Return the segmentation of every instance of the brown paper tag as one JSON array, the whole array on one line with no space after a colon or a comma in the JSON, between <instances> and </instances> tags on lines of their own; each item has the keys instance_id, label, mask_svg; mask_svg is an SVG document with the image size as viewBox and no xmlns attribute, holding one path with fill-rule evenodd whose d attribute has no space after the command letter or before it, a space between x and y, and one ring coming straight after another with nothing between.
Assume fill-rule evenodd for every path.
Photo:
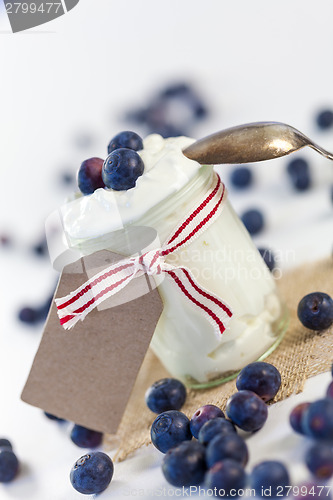
<instances>
[{"instance_id":1,"label":"brown paper tag","mask_svg":"<svg viewBox=\"0 0 333 500\"><path fill-rule=\"evenodd\" d=\"M43 337L22 395L22 400L48 412L94 430L110 433L116 432L130 396L137 375L142 363L162 310L162 302L153 282L146 274L131 281L124 289L103 303L103 307L91 311L82 322L80 321L70 330L64 330L59 321L55 303L53 301L44 331ZM106 267L122 257L109 251L103 250L67 266L61 275L55 297L62 297L73 291L91 276L91 270Z\"/></svg>"}]
</instances>

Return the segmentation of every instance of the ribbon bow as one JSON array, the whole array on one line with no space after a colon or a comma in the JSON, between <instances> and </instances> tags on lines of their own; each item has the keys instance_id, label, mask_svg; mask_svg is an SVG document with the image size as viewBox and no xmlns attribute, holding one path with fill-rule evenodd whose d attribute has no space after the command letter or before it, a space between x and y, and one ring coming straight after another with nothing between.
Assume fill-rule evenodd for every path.
<instances>
[{"instance_id":1,"label":"ribbon bow","mask_svg":"<svg viewBox=\"0 0 333 500\"><path fill-rule=\"evenodd\" d=\"M215 219L223 209L226 197L226 188L217 175L217 180L198 207L191 211L185 219L176 229L161 248L148 251L139 256L126 258L108 267L93 277L67 296L55 300L61 325L66 329L73 327L79 320L83 320L87 314L102 302L122 289L133 279L145 273L149 275L158 275L163 273L173 280L180 290L195 306L200 308L202 312L213 326L217 337L225 331L226 325L232 316L230 308L216 295L205 289L196 282L190 270L185 267L178 267L166 262L166 257L176 251L183 248L193 242Z\"/></svg>"}]
</instances>

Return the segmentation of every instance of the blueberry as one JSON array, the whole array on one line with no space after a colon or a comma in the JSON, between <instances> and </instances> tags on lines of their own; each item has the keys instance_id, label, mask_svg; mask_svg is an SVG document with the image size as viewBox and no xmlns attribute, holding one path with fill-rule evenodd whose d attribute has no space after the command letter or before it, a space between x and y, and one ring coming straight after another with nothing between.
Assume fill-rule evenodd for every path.
<instances>
[{"instance_id":1,"label":"blueberry","mask_svg":"<svg viewBox=\"0 0 333 500\"><path fill-rule=\"evenodd\" d=\"M281 382L281 376L279 372L272 364L258 361L249 364L241 370L236 381L236 386L238 390L248 390L255 393L265 402L266 402L274 398L280 388Z\"/></svg>"},{"instance_id":2,"label":"blueberry","mask_svg":"<svg viewBox=\"0 0 333 500\"><path fill-rule=\"evenodd\" d=\"M48 248L47 241L45 235L44 235L39 242L38 242L32 246L32 250L35 255L39 257L44 257L48 256Z\"/></svg>"},{"instance_id":3,"label":"blueberry","mask_svg":"<svg viewBox=\"0 0 333 500\"><path fill-rule=\"evenodd\" d=\"M311 403L305 402L297 405L291 412L289 416L289 421L291 426L295 432L302 434L304 434L304 431L302 425L302 421L304 413L309 408L310 404Z\"/></svg>"},{"instance_id":4,"label":"blueberry","mask_svg":"<svg viewBox=\"0 0 333 500\"><path fill-rule=\"evenodd\" d=\"M227 415L233 423L243 430L251 432L258 430L263 426L266 421L268 414L267 406L259 396L253 392L248 390L241 390L230 397L227 402L226 409Z\"/></svg>"},{"instance_id":5,"label":"blueberry","mask_svg":"<svg viewBox=\"0 0 333 500\"><path fill-rule=\"evenodd\" d=\"M82 426L75 424L71 432L70 436L72 441L78 446L82 448L94 448L98 446L102 443L103 435L102 433L97 431L91 430Z\"/></svg>"},{"instance_id":6,"label":"blueberry","mask_svg":"<svg viewBox=\"0 0 333 500\"><path fill-rule=\"evenodd\" d=\"M151 427L151 439L154 446L163 453L166 453L168 450L184 441L191 440L192 436L190 428L190 422L186 415L179 411L175 410L170 410L160 414L154 421Z\"/></svg>"},{"instance_id":7,"label":"blueberry","mask_svg":"<svg viewBox=\"0 0 333 500\"><path fill-rule=\"evenodd\" d=\"M12 446L11 442L7 439L3 438L0 438L0 448L6 448L10 450L12 450Z\"/></svg>"},{"instance_id":8,"label":"blueberry","mask_svg":"<svg viewBox=\"0 0 333 500\"><path fill-rule=\"evenodd\" d=\"M333 111L330 109L325 109L321 111L320 111L317 116L316 118L316 122L319 128L323 130L331 128L333 125Z\"/></svg>"},{"instance_id":9,"label":"blueberry","mask_svg":"<svg viewBox=\"0 0 333 500\"><path fill-rule=\"evenodd\" d=\"M263 247L259 248L258 249L258 250L261 256L266 264L268 268L272 273L276 267L276 262L274 254L272 251L266 248L261 248Z\"/></svg>"},{"instance_id":10,"label":"blueberry","mask_svg":"<svg viewBox=\"0 0 333 500\"><path fill-rule=\"evenodd\" d=\"M37 309L30 307L26 306L28 307L23 307L18 313L18 318L21 322L32 325L33 324L37 323L39 320L39 313Z\"/></svg>"},{"instance_id":11,"label":"blueberry","mask_svg":"<svg viewBox=\"0 0 333 500\"><path fill-rule=\"evenodd\" d=\"M309 164L305 159L301 158L295 158L290 161L287 165L287 172L294 188L299 191L303 191L308 189L311 185L311 178Z\"/></svg>"},{"instance_id":12,"label":"blueberry","mask_svg":"<svg viewBox=\"0 0 333 500\"><path fill-rule=\"evenodd\" d=\"M214 405L204 405L197 410L193 415L190 422L190 428L192 433L195 438L198 438L198 435L201 428L208 420L218 417L224 418L224 414L222 410L218 407Z\"/></svg>"},{"instance_id":13,"label":"blueberry","mask_svg":"<svg viewBox=\"0 0 333 500\"><path fill-rule=\"evenodd\" d=\"M315 292L307 295L299 302L297 311L298 317L302 324L309 329L318 331L329 328L333 323L333 301L331 297L325 293L319 292Z\"/></svg>"},{"instance_id":14,"label":"blueberry","mask_svg":"<svg viewBox=\"0 0 333 500\"><path fill-rule=\"evenodd\" d=\"M330 199L333 204L333 185L331 185L330 190Z\"/></svg>"},{"instance_id":15,"label":"blueberry","mask_svg":"<svg viewBox=\"0 0 333 500\"><path fill-rule=\"evenodd\" d=\"M333 398L333 381L328 385L326 393L326 397L331 398Z\"/></svg>"},{"instance_id":16,"label":"blueberry","mask_svg":"<svg viewBox=\"0 0 333 500\"><path fill-rule=\"evenodd\" d=\"M139 135L134 132L130 131L123 131L112 138L108 146L108 155L115 150L121 148L125 148L133 150L138 151L143 149L143 143L142 139Z\"/></svg>"},{"instance_id":17,"label":"blueberry","mask_svg":"<svg viewBox=\"0 0 333 500\"><path fill-rule=\"evenodd\" d=\"M232 459L245 466L248 460L248 449L244 439L234 432L230 434L222 435L216 435L208 444L206 451L206 461L209 468L219 461L226 459Z\"/></svg>"},{"instance_id":18,"label":"blueberry","mask_svg":"<svg viewBox=\"0 0 333 500\"><path fill-rule=\"evenodd\" d=\"M282 493L285 487L290 485L289 473L284 464L278 461L264 461L254 467L250 476L251 489L255 489L257 496L275 498L279 496L284 497Z\"/></svg>"},{"instance_id":19,"label":"blueberry","mask_svg":"<svg viewBox=\"0 0 333 500\"><path fill-rule=\"evenodd\" d=\"M18 473L19 465L18 459L12 450L6 447L0 448L0 483L6 483L12 481Z\"/></svg>"},{"instance_id":20,"label":"blueberry","mask_svg":"<svg viewBox=\"0 0 333 500\"><path fill-rule=\"evenodd\" d=\"M102 174L103 179L106 186L115 190L127 190L134 187L138 178L143 174L144 166L142 159L135 151L125 148L114 150L108 157L107 157L103 165Z\"/></svg>"},{"instance_id":21,"label":"blueberry","mask_svg":"<svg viewBox=\"0 0 333 500\"><path fill-rule=\"evenodd\" d=\"M302 427L307 436L317 439L322 439L333 440L333 400L329 398L324 398L311 403L308 408L304 411L302 419Z\"/></svg>"},{"instance_id":22,"label":"blueberry","mask_svg":"<svg viewBox=\"0 0 333 500\"><path fill-rule=\"evenodd\" d=\"M176 83L168 85L167 87L160 92L160 96L163 98L170 98L182 96L186 95L191 94L192 90L190 86L187 83L183 82L179 82L181 83Z\"/></svg>"},{"instance_id":23,"label":"blueberry","mask_svg":"<svg viewBox=\"0 0 333 500\"><path fill-rule=\"evenodd\" d=\"M105 187L102 177L103 160L99 158L94 157L84 161L81 165L78 172L78 186L81 192L85 195L89 195L93 193L96 189Z\"/></svg>"},{"instance_id":24,"label":"blueberry","mask_svg":"<svg viewBox=\"0 0 333 500\"><path fill-rule=\"evenodd\" d=\"M114 469L112 461L109 456L102 452L92 452L85 455L78 459L72 468L70 474L70 480L73 487L79 492L83 494L96 494L105 490L111 481Z\"/></svg>"},{"instance_id":25,"label":"blueberry","mask_svg":"<svg viewBox=\"0 0 333 500\"><path fill-rule=\"evenodd\" d=\"M255 235L262 231L262 230L264 226L264 219L263 215L259 210L255 209L250 209L242 214L241 219L246 228L251 235Z\"/></svg>"},{"instance_id":26,"label":"blueberry","mask_svg":"<svg viewBox=\"0 0 333 500\"><path fill-rule=\"evenodd\" d=\"M198 439L202 444L206 446L216 435L224 435L233 433L237 432L232 422L224 418L218 417L207 421L201 428L198 435Z\"/></svg>"},{"instance_id":27,"label":"blueberry","mask_svg":"<svg viewBox=\"0 0 333 500\"><path fill-rule=\"evenodd\" d=\"M321 479L329 479L333 474L333 452L332 447L327 444L319 443L315 443L306 453L305 458L305 462L308 468L316 478Z\"/></svg>"},{"instance_id":28,"label":"blueberry","mask_svg":"<svg viewBox=\"0 0 333 500\"><path fill-rule=\"evenodd\" d=\"M246 482L246 474L244 469L237 461L230 459L225 459L225 460L215 463L208 471L205 476L205 487L208 489L215 490L218 497L231 498L237 498L237 492L244 489Z\"/></svg>"},{"instance_id":29,"label":"blueberry","mask_svg":"<svg viewBox=\"0 0 333 500\"><path fill-rule=\"evenodd\" d=\"M65 422L66 420L62 418L60 418L50 413L46 412L44 412L44 414L48 419L59 422L60 423Z\"/></svg>"},{"instance_id":30,"label":"blueberry","mask_svg":"<svg viewBox=\"0 0 333 500\"><path fill-rule=\"evenodd\" d=\"M203 480L206 471L205 450L204 446L200 443L195 441L186 441L171 449L167 452L163 459L162 466L162 471L167 481L174 486L180 487L185 486L192 486L200 484Z\"/></svg>"},{"instance_id":31,"label":"blueberry","mask_svg":"<svg viewBox=\"0 0 333 500\"><path fill-rule=\"evenodd\" d=\"M145 399L147 405L150 410L156 413L161 413L168 410L180 410L186 399L186 389L183 383L177 379L169 378L165 378L155 382L146 392Z\"/></svg>"},{"instance_id":32,"label":"blueberry","mask_svg":"<svg viewBox=\"0 0 333 500\"><path fill-rule=\"evenodd\" d=\"M243 189L248 187L252 184L253 180L252 170L251 172L250 168L243 166L234 169L231 174L230 179L231 182L233 186L239 189Z\"/></svg>"}]
</instances>

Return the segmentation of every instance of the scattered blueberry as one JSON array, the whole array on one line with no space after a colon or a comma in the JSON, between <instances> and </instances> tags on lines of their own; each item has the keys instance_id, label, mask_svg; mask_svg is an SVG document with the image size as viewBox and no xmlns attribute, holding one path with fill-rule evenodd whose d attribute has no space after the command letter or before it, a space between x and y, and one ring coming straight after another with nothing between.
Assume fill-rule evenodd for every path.
<instances>
[{"instance_id":1,"label":"scattered blueberry","mask_svg":"<svg viewBox=\"0 0 333 500\"><path fill-rule=\"evenodd\" d=\"M284 488L290 485L289 473L284 464L278 461L264 461L254 467L250 476L250 480L251 488L256 490L256 496L263 497L277 498L280 494L281 498L285 496L283 493Z\"/></svg>"},{"instance_id":2,"label":"scattered blueberry","mask_svg":"<svg viewBox=\"0 0 333 500\"><path fill-rule=\"evenodd\" d=\"M190 421L184 413L176 410L170 410L160 414L154 421L151 427L151 439L154 446L163 453L165 453L171 448L181 443L181 442L191 440L192 436L190 428Z\"/></svg>"},{"instance_id":3,"label":"scattered blueberry","mask_svg":"<svg viewBox=\"0 0 333 500\"><path fill-rule=\"evenodd\" d=\"M193 415L190 422L190 427L192 434L195 438L198 438L198 435L201 428L208 420L218 417L224 418L224 414L222 410L218 407L214 405L204 405L197 410Z\"/></svg>"},{"instance_id":4,"label":"scattered blueberry","mask_svg":"<svg viewBox=\"0 0 333 500\"><path fill-rule=\"evenodd\" d=\"M321 479L328 479L332 477L333 473L333 451L331 446L327 444L321 443L315 443L306 453L305 458L305 462L308 468L316 478Z\"/></svg>"},{"instance_id":5,"label":"scattered blueberry","mask_svg":"<svg viewBox=\"0 0 333 500\"><path fill-rule=\"evenodd\" d=\"M44 412L44 414L48 419L59 422L59 423L66 422L66 420L62 418L60 418L50 413L46 412Z\"/></svg>"},{"instance_id":6,"label":"scattered blueberry","mask_svg":"<svg viewBox=\"0 0 333 500\"><path fill-rule=\"evenodd\" d=\"M12 446L11 442L8 439L4 438L0 438L0 448L6 448L10 450L12 450Z\"/></svg>"},{"instance_id":7,"label":"scattered blueberry","mask_svg":"<svg viewBox=\"0 0 333 500\"><path fill-rule=\"evenodd\" d=\"M333 398L333 381L328 385L326 393L326 397L331 398Z\"/></svg>"},{"instance_id":8,"label":"scattered blueberry","mask_svg":"<svg viewBox=\"0 0 333 500\"><path fill-rule=\"evenodd\" d=\"M194 486L200 484L203 480L207 468L205 458L205 448L201 443L194 441L185 441L167 452L163 459L162 466L162 471L167 481L174 486L180 487L185 486Z\"/></svg>"},{"instance_id":9,"label":"scattered blueberry","mask_svg":"<svg viewBox=\"0 0 333 500\"><path fill-rule=\"evenodd\" d=\"M308 408L304 411L302 419L302 427L307 436L317 439L322 439L333 440L333 400L329 398L323 398L325 399L320 399L310 404Z\"/></svg>"},{"instance_id":10,"label":"scattered blueberry","mask_svg":"<svg viewBox=\"0 0 333 500\"><path fill-rule=\"evenodd\" d=\"M266 264L268 268L271 272L277 267L275 258L274 253L270 250L266 248L261 248L263 247L259 248L258 249L258 250L263 259Z\"/></svg>"},{"instance_id":11,"label":"scattered blueberry","mask_svg":"<svg viewBox=\"0 0 333 500\"><path fill-rule=\"evenodd\" d=\"M309 408L310 404L311 403L305 402L297 405L291 412L289 416L289 421L291 426L295 432L302 434L304 434L304 431L302 425L303 416L305 411Z\"/></svg>"},{"instance_id":12,"label":"scattered blueberry","mask_svg":"<svg viewBox=\"0 0 333 500\"><path fill-rule=\"evenodd\" d=\"M294 188L298 191L303 191L308 189L311 185L311 178L309 164L305 159L301 158L296 158L289 161L287 165L287 172Z\"/></svg>"},{"instance_id":13,"label":"scattered blueberry","mask_svg":"<svg viewBox=\"0 0 333 500\"><path fill-rule=\"evenodd\" d=\"M39 320L39 315L38 310L31 307L23 307L18 313L18 318L21 322L32 325L38 322Z\"/></svg>"},{"instance_id":14,"label":"scattered blueberry","mask_svg":"<svg viewBox=\"0 0 333 500\"><path fill-rule=\"evenodd\" d=\"M248 390L241 390L230 397L227 402L226 408L226 412L231 421L240 428L246 431L251 432L258 430L263 426L266 421L268 414L267 406L259 396L253 392Z\"/></svg>"},{"instance_id":15,"label":"scattered blueberry","mask_svg":"<svg viewBox=\"0 0 333 500\"><path fill-rule=\"evenodd\" d=\"M248 449L244 439L234 432L230 434L222 435L216 435L215 438L210 441L206 449L206 461L209 468L219 461L226 459L232 459L245 466L248 460Z\"/></svg>"},{"instance_id":16,"label":"scattered blueberry","mask_svg":"<svg viewBox=\"0 0 333 500\"><path fill-rule=\"evenodd\" d=\"M206 446L210 441L218 435L224 435L237 432L232 422L224 418L218 417L207 421L201 428L198 435L198 439L202 444Z\"/></svg>"},{"instance_id":17,"label":"scattered blueberry","mask_svg":"<svg viewBox=\"0 0 333 500\"><path fill-rule=\"evenodd\" d=\"M18 319L22 322L27 324L34 325L37 323L45 320L48 314L53 298L53 294L48 297L46 301L39 307L35 307L35 308L27 306L19 310L18 315Z\"/></svg>"},{"instance_id":18,"label":"scattered blueberry","mask_svg":"<svg viewBox=\"0 0 333 500\"><path fill-rule=\"evenodd\" d=\"M102 177L103 160L99 158L94 157L84 161L81 165L78 172L78 186L81 192L85 195L89 195L93 193L96 189L105 187Z\"/></svg>"},{"instance_id":19,"label":"scattered blueberry","mask_svg":"<svg viewBox=\"0 0 333 500\"><path fill-rule=\"evenodd\" d=\"M281 376L278 370L272 364L258 361L249 364L241 370L236 381L236 386L238 390L248 390L255 393L265 402L266 402L274 398L280 388L281 382Z\"/></svg>"},{"instance_id":20,"label":"scattered blueberry","mask_svg":"<svg viewBox=\"0 0 333 500\"><path fill-rule=\"evenodd\" d=\"M48 248L47 241L45 235L44 235L41 240L32 246L32 251L36 256L40 257L44 257L48 256Z\"/></svg>"},{"instance_id":21,"label":"scattered blueberry","mask_svg":"<svg viewBox=\"0 0 333 500\"><path fill-rule=\"evenodd\" d=\"M302 324L309 329L318 331L329 328L333 323L333 301L331 297L325 293L319 292L315 292L307 295L299 302L297 311L298 317Z\"/></svg>"},{"instance_id":22,"label":"scattered blueberry","mask_svg":"<svg viewBox=\"0 0 333 500\"><path fill-rule=\"evenodd\" d=\"M111 481L114 469L112 461L108 455L102 452L93 452L88 454L87 454L78 459L72 468L70 474L70 481L75 490L83 494L96 494L105 490Z\"/></svg>"},{"instance_id":23,"label":"scattered blueberry","mask_svg":"<svg viewBox=\"0 0 333 500\"><path fill-rule=\"evenodd\" d=\"M73 443L82 448L93 448L98 447L102 443L103 435L102 433L97 431L91 430L82 426L75 424L71 432L70 436Z\"/></svg>"},{"instance_id":24,"label":"scattered blueberry","mask_svg":"<svg viewBox=\"0 0 333 500\"><path fill-rule=\"evenodd\" d=\"M317 116L316 118L316 122L319 128L323 130L330 129L333 125L333 111L330 109L325 109L321 111L320 111Z\"/></svg>"},{"instance_id":25,"label":"scattered blueberry","mask_svg":"<svg viewBox=\"0 0 333 500\"><path fill-rule=\"evenodd\" d=\"M243 166L242 166L235 168L231 173L230 180L233 186L239 189L243 189L248 187L252 184L253 180L253 177L252 172L249 167Z\"/></svg>"},{"instance_id":26,"label":"scattered blueberry","mask_svg":"<svg viewBox=\"0 0 333 500\"><path fill-rule=\"evenodd\" d=\"M165 378L155 382L146 392L145 399L147 405L150 410L156 413L161 413L168 410L180 410L185 402L186 398L186 389L183 383L177 379L169 378Z\"/></svg>"},{"instance_id":27,"label":"scattered blueberry","mask_svg":"<svg viewBox=\"0 0 333 500\"><path fill-rule=\"evenodd\" d=\"M19 465L18 459L12 450L6 447L0 448L0 483L6 483L12 481L18 473Z\"/></svg>"},{"instance_id":28,"label":"scattered blueberry","mask_svg":"<svg viewBox=\"0 0 333 500\"><path fill-rule=\"evenodd\" d=\"M251 235L255 235L262 231L262 230L264 226L264 218L262 213L257 209L250 209L242 214L241 219L246 228Z\"/></svg>"},{"instance_id":29,"label":"scattered blueberry","mask_svg":"<svg viewBox=\"0 0 333 500\"><path fill-rule=\"evenodd\" d=\"M125 148L133 150L138 151L143 149L143 142L141 137L137 133L130 131L123 131L118 134L112 138L108 146L108 154L117 149L121 148Z\"/></svg>"},{"instance_id":30,"label":"scattered blueberry","mask_svg":"<svg viewBox=\"0 0 333 500\"><path fill-rule=\"evenodd\" d=\"M115 190L127 190L135 187L136 181L143 173L144 169L144 165L142 160L138 153L130 149L122 148L123 149L118 149L112 152L106 159L103 166L102 173L103 180L106 186Z\"/></svg>"},{"instance_id":31,"label":"scattered blueberry","mask_svg":"<svg viewBox=\"0 0 333 500\"><path fill-rule=\"evenodd\" d=\"M331 185L330 190L330 199L333 204L333 185Z\"/></svg>"},{"instance_id":32,"label":"scattered blueberry","mask_svg":"<svg viewBox=\"0 0 333 500\"><path fill-rule=\"evenodd\" d=\"M216 496L227 498L236 498L238 495L234 493L243 490L246 484L246 474L244 469L237 461L230 459L225 459L225 460L215 463L208 471L205 476L205 488L217 491ZM220 490L221 495L217 494Z\"/></svg>"}]
</instances>

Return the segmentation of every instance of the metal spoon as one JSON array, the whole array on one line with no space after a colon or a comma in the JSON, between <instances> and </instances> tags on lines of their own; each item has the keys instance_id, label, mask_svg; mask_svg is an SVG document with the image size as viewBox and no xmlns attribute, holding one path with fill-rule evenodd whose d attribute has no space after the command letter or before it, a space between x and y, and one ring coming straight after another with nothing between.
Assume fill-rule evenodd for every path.
<instances>
[{"instance_id":1,"label":"metal spoon","mask_svg":"<svg viewBox=\"0 0 333 500\"><path fill-rule=\"evenodd\" d=\"M276 122L259 122L242 125L223 130L197 141L183 150L183 154L190 159L195 160L201 164L236 164L262 161L284 156L300 149L306 146L309 146L327 158L333 161L333 155L314 143L307 137L295 128L285 124Z\"/></svg>"}]
</instances>

